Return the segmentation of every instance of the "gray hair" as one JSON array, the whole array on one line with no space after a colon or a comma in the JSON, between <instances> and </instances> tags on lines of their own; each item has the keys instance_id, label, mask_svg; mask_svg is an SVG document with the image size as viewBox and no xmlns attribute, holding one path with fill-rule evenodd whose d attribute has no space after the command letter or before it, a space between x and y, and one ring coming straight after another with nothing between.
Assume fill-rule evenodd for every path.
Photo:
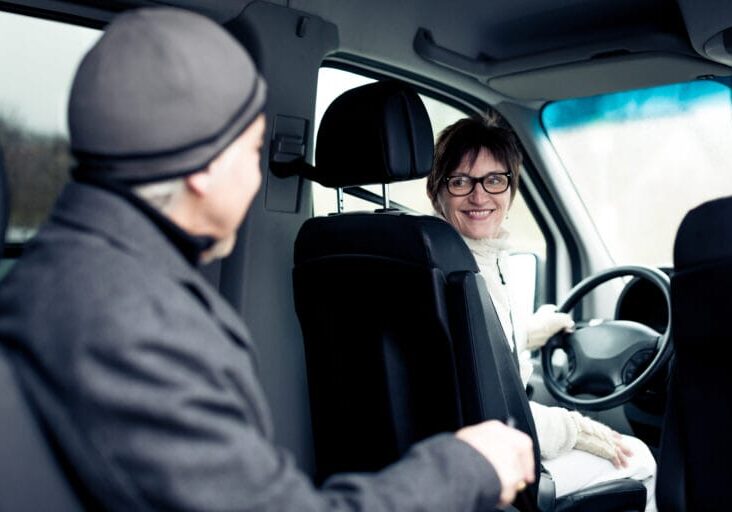
<instances>
[{"instance_id":1,"label":"gray hair","mask_svg":"<svg viewBox=\"0 0 732 512\"><path fill-rule=\"evenodd\" d=\"M133 193L144 200L150 205L160 211L164 212L182 193L184 189L185 178L178 178L170 180L156 182L134 186L132 189Z\"/></svg>"}]
</instances>

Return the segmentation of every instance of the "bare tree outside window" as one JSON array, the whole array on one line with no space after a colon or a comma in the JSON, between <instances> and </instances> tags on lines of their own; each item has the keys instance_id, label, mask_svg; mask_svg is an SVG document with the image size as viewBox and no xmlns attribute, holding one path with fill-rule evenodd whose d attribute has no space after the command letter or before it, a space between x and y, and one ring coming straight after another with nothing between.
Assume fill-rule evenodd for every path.
<instances>
[{"instance_id":1,"label":"bare tree outside window","mask_svg":"<svg viewBox=\"0 0 732 512\"><path fill-rule=\"evenodd\" d=\"M6 173L10 187L11 207L9 228L5 238L11 243L22 243L34 234L47 215L63 184L67 181L72 160L68 148L68 137L66 117L66 106L74 72L84 54L102 33L97 30L2 12L0 16L0 60L3 64L3 75L0 81L0 146L4 155Z\"/></svg>"}]
</instances>

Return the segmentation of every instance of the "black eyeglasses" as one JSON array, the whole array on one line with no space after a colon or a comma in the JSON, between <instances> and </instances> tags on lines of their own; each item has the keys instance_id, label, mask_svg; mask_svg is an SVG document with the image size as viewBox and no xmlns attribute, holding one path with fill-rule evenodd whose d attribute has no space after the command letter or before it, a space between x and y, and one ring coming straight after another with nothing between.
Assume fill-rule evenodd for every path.
<instances>
[{"instance_id":1,"label":"black eyeglasses","mask_svg":"<svg viewBox=\"0 0 732 512\"><path fill-rule=\"evenodd\" d=\"M448 191L451 195L460 197L468 195L472 193L477 183L481 183L481 185L486 192L490 194L499 194L505 192L510 186L512 179L512 173L510 171L503 173L489 173L482 177L473 177L465 175L449 176L444 178Z\"/></svg>"}]
</instances>

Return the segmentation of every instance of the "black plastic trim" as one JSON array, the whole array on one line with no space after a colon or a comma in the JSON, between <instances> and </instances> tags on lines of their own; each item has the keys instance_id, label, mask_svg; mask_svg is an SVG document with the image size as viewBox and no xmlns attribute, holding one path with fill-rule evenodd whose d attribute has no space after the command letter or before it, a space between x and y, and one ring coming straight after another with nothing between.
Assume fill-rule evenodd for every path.
<instances>
[{"instance_id":1,"label":"black plastic trim","mask_svg":"<svg viewBox=\"0 0 732 512\"><path fill-rule=\"evenodd\" d=\"M6 12L41 19L79 26L95 29L103 30L109 21L66 13L44 9L44 8L21 5L0 1L0 12ZM105 9L100 6L93 6L93 8L102 11ZM109 11L111 17L122 9L118 11ZM91 5L87 6L83 4L83 7L92 7Z\"/></svg>"}]
</instances>

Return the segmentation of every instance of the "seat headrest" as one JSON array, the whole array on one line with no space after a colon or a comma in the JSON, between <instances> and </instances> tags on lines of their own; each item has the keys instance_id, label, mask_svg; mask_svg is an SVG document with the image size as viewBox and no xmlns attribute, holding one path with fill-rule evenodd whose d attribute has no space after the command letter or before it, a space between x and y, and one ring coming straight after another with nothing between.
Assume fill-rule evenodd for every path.
<instances>
[{"instance_id":1,"label":"seat headrest","mask_svg":"<svg viewBox=\"0 0 732 512\"><path fill-rule=\"evenodd\" d=\"M691 210L684 218L677 233L674 249L674 267L677 272L697 265L717 262L726 259L732 258L732 196L707 202Z\"/></svg>"},{"instance_id":2,"label":"seat headrest","mask_svg":"<svg viewBox=\"0 0 732 512\"><path fill-rule=\"evenodd\" d=\"M409 180L426 176L431 171L434 144L431 124L424 105L415 90L408 85L395 81L385 81L366 85L346 92L336 99L329 107L322 118L317 139L315 166L309 178L329 187L344 187Z\"/></svg>"},{"instance_id":3,"label":"seat headrest","mask_svg":"<svg viewBox=\"0 0 732 512\"><path fill-rule=\"evenodd\" d=\"M3 251L7 225L9 214L9 186L5 175L4 162L4 158L2 148L0 148L0 258L2 255Z\"/></svg>"}]
</instances>

